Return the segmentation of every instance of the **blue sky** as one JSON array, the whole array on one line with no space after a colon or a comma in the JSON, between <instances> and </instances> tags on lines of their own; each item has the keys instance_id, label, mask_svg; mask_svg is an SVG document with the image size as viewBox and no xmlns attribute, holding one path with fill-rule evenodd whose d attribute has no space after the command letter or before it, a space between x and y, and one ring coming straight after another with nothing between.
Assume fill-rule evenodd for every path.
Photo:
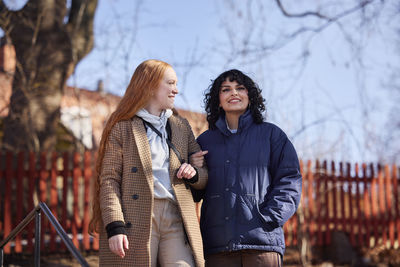
<instances>
[{"instance_id":1,"label":"blue sky","mask_svg":"<svg viewBox=\"0 0 400 267\"><path fill-rule=\"evenodd\" d=\"M173 65L177 71L181 96L188 94L190 104L184 107L199 111L203 110L199 102L191 100L202 98L202 91L207 87L212 76L207 72L208 66L198 67L193 71L197 71L195 78L189 75L190 83L186 84L183 75L185 68L179 66L184 64L197 45L198 49L196 57L200 57L201 50L207 50L212 42L218 27L218 18L212 1L159 1L143 2L137 21L134 21L136 7L132 1L114 1L100 0L96 17L96 49L83 61L79 64L75 74L70 80L70 84L75 84L81 87L96 88L97 80L101 79L105 82L106 89L115 94L122 95L136 66L146 59L155 58L163 60ZM178 97L177 105L184 106L186 101L182 97ZM104 65L111 66L108 70ZM131 29L137 27L136 31Z\"/></svg>"}]
</instances>

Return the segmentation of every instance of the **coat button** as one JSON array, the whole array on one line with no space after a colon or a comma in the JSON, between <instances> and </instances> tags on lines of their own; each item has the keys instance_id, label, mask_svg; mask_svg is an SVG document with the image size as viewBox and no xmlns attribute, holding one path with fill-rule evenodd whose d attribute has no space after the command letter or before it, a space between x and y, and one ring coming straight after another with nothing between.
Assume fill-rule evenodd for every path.
<instances>
[{"instance_id":1,"label":"coat button","mask_svg":"<svg viewBox=\"0 0 400 267\"><path fill-rule=\"evenodd\" d=\"M229 220L229 217L225 217L225 220Z\"/></svg>"},{"instance_id":2,"label":"coat button","mask_svg":"<svg viewBox=\"0 0 400 267\"><path fill-rule=\"evenodd\" d=\"M132 173L136 173L138 169L137 167L132 167L131 171Z\"/></svg>"},{"instance_id":3,"label":"coat button","mask_svg":"<svg viewBox=\"0 0 400 267\"><path fill-rule=\"evenodd\" d=\"M231 162L228 160L230 159L226 160L226 164L227 163Z\"/></svg>"},{"instance_id":4,"label":"coat button","mask_svg":"<svg viewBox=\"0 0 400 267\"><path fill-rule=\"evenodd\" d=\"M127 222L126 224L126 228L131 228L132 227L132 223L131 222Z\"/></svg>"},{"instance_id":5,"label":"coat button","mask_svg":"<svg viewBox=\"0 0 400 267\"><path fill-rule=\"evenodd\" d=\"M137 200L139 197L139 195L135 194L133 196L132 194L132 198L135 200Z\"/></svg>"}]
</instances>

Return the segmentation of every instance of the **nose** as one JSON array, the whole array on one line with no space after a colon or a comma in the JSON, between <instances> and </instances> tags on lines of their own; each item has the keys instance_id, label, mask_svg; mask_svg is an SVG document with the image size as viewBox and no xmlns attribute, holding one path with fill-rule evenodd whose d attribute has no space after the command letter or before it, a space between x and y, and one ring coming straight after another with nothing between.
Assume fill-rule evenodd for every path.
<instances>
[{"instance_id":1,"label":"nose","mask_svg":"<svg viewBox=\"0 0 400 267\"><path fill-rule=\"evenodd\" d=\"M232 95L238 95L238 93L237 89L233 88L231 92L232 92Z\"/></svg>"},{"instance_id":2,"label":"nose","mask_svg":"<svg viewBox=\"0 0 400 267\"><path fill-rule=\"evenodd\" d=\"M179 93L177 86L174 86L173 90L172 91L173 95L174 93L175 95Z\"/></svg>"}]
</instances>

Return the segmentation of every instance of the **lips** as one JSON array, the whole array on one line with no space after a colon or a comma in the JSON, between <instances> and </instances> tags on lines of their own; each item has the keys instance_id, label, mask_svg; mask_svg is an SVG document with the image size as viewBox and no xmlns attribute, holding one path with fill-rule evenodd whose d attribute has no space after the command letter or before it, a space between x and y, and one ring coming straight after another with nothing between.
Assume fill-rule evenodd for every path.
<instances>
[{"instance_id":1,"label":"lips","mask_svg":"<svg viewBox=\"0 0 400 267\"><path fill-rule=\"evenodd\" d=\"M241 100L237 98L232 98L234 99L231 99L227 102L230 103L237 103L241 102Z\"/></svg>"}]
</instances>

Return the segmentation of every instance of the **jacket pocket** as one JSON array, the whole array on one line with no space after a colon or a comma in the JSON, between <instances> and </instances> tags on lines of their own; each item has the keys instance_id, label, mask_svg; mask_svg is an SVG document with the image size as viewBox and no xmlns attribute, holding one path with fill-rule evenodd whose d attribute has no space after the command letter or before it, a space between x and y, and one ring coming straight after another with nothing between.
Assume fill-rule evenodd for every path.
<instances>
[{"instance_id":1,"label":"jacket pocket","mask_svg":"<svg viewBox=\"0 0 400 267\"><path fill-rule=\"evenodd\" d=\"M257 202L254 194L243 194L245 195L240 195L238 196L237 209L237 215L239 218L239 222L242 224L254 226L260 223L257 212Z\"/></svg>"},{"instance_id":2,"label":"jacket pocket","mask_svg":"<svg viewBox=\"0 0 400 267\"><path fill-rule=\"evenodd\" d=\"M224 222L223 218L224 214L224 211L223 206L224 208L223 198L218 194L213 194L215 195L210 195L206 196L202 205L203 205L202 219L202 223L204 227L210 227L223 224Z\"/></svg>"}]
</instances>

